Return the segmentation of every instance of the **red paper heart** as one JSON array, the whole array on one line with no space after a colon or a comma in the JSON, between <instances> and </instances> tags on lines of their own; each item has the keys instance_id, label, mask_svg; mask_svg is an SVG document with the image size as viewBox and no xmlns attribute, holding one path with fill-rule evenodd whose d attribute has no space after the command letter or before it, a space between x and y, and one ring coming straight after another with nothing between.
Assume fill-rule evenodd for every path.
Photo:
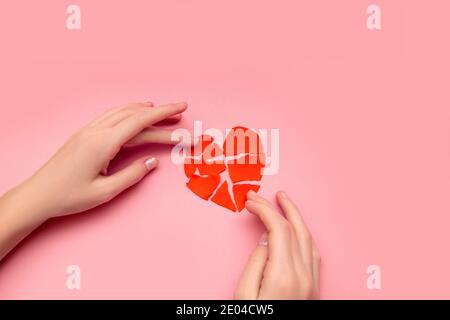
<instances>
[{"instance_id":1,"label":"red paper heart","mask_svg":"<svg viewBox=\"0 0 450 320\"><path fill-rule=\"evenodd\" d=\"M221 148L211 136L202 135L199 142L196 146L191 148L191 152L185 159L184 167L185 173L189 180L186 185L194 193L205 200L210 200L221 206L235 212L240 211L245 207L246 195L248 191L252 190L256 192L259 190L259 182L262 178L262 172L265 166L265 156L260 139L257 133L244 127L236 127L230 130Z\"/></svg>"}]
</instances>

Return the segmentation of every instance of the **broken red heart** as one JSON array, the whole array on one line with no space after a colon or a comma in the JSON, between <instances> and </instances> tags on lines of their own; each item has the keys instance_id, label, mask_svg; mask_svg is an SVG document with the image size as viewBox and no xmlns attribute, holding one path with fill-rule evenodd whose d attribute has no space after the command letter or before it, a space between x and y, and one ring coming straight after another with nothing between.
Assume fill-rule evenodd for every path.
<instances>
[{"instance_id":1,"label":"broken red heart","mask_svg":"<svg viewBox=\"0 0 450 320\"><path fill-rule=\"evenodd\" d=\"M244 127L234 127L228 134L221 148L215 141L213 137L206 135L202 135L199 142L196 146L191 148L190 152L185 159L184 166L185 173L188 178L187 187L194 193L204 200L210 200L219 205L235 212L240 211L245 207L246 195L250 190L257 192L260 187L259 183L262 178L262 173L265 166L265 156L259 136L256 132Z\"/></svg>"}]
</instances>

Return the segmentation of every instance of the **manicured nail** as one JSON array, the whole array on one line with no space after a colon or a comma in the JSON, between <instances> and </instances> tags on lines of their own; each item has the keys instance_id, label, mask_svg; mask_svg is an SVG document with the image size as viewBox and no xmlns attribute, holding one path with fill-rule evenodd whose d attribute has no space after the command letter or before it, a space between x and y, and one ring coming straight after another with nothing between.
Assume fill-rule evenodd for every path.
<instances>
[{"instance_id":1,"label":"manicured nail","mask_svg":"<svg viewBox=\"0 0 450 320\"><path fill-rule=\"evenodd\" d=\"M261 237L259 241L259 245L266 246L268 246L268 237L267 233L264 233Z\"/></svg>"},{"instance_id":2,"label":"manicured nail","mask_svg":"<svg viewBox=\"0 0 450 320\"><path fill-rule=\"evenodd\" d=\"M157 159L153 157L150 158L145 161L145 166L147 167L148 171L150 171L154 169L157 165Z\"/></svg>"},{"instance_id":3,"label":"manicured nail","mask_svg":"<svg viewBox=\"0 0 450 320\"><path fill-rule=\"evenodd\" d=\"M179 107L183 107L188 105L187 104L186 102L181 102L174 104Z\"/></svg>"},{"instance_id":4,"label":"manicured nail","mask_svg":"<svg viewBox=\"0 0 450 320\"><path fill-rule=\"evenodd\" d=\"M258 216L253 210L249 210L247 207L251 205L252 203L255 204L256 202L256 200L247 200L245 203L245 207L247 208L247 212L252 215L254 216Z\"/></svg>"},{"instance_id":5,"label":"manicured nail","mask_svg":"<svg viewBox=\"0 0 450 320\"><path fill-rule=\"evenodd\" d=\"M251 198L256 196L256 192L252 190L250 190L247 194L247 198Z\"/></svg>"}]
</instances>

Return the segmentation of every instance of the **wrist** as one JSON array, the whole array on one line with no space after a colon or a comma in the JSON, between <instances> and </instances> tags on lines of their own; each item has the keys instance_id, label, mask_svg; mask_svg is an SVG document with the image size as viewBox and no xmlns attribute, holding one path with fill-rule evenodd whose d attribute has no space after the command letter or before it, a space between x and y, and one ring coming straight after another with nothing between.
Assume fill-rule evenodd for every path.
<instances>
[{"instance_id":1,"label":"wrist","mask_svg":"<svg viewBox=\"0 0 450 320\"><path fill-rule=\"evenodd\" d=\"M30 180L27 180L9 191L5 195L0 198L0 214L9 215L14 222L18 224L29 225L39 225L45 222L51 214L51 209L45 202L45 201L32 186Z\"/></svg>"},{"instance_id":2,"label":"wrist","mask_svg":"<svg viewBox=\"0 0 450 320\"><path fill-rule=\"evenodd\" d=\"M0 261L17 244L36 228L47 220L40 210L38 206L33 205L32 202L28 201L25 190L22 186L18 186L8 192L0 198Z\"/></svg>"}]
</instances>

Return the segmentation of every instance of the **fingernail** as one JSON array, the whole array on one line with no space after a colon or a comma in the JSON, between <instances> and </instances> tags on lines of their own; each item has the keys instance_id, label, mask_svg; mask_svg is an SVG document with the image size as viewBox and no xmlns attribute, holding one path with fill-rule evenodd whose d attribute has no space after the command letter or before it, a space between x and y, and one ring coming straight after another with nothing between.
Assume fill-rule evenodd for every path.
<instances>
[{"instance_id":1,"label":"fingernail","mask_svg":"<svg viewBox=\"0 0 450 320\"><path fill-rule=\"evenodd\" d=\"M245 207L247 208L247 212L253 215L256 215L250 210L248 210L247 206L249 206L252 202L256 202L252 200L247 200L245 203Z\"/></svg>"},{"instance_id":2,"label":"fingernail","mask_svg":"<svg viewBox=\"0 0 450 320\"><path fill-rule=\"evenodd\" d=\"M283 191L279 191L278 193L280 198L285 199L287 199L288 198L286 193Z\"/></svg>"},{"instance_id":3,"label":"fingernail","mask_svg":"<svg viewBox=\"0 0 450 320\"><path fill-rule=\"evenodd\" d=\"M157 159L153 157L150 158L145 161L145 166L147 167L148 171L150 171L154 169L157 165Z\"/></svg>"},{"instance_id":4,"label":"fingernail","mask_svg":"<svg viewBox=\"0 0 450 320\"><path fill-rule=\"evenodd\" d=\"M263 233L263 234L260 239L259 241L259 245L266 246L268 246L268 240L267 233Z\"/></svg>"},{"instance_id":5,"label":"fingernail","mask_svg":"<svg viewBox=\"0 0 450 320\"><path fill-rule=\"evenodd\" d=\"M180 103L176 103L176 106L182 107L187 106L187 103L185 102L178 102Z\"/></svg>"},{"instance_id":6,"label":"fingernail","mask_svg":"<svg viewBox=\"0 0 450 320\"><path fill-rule=\"evenodd\" d=\"M247 198L248 198L251 197L249 198L256 196L256 192L252 190L250 190L247 194Z\"/></svg>"}]
</instances>

